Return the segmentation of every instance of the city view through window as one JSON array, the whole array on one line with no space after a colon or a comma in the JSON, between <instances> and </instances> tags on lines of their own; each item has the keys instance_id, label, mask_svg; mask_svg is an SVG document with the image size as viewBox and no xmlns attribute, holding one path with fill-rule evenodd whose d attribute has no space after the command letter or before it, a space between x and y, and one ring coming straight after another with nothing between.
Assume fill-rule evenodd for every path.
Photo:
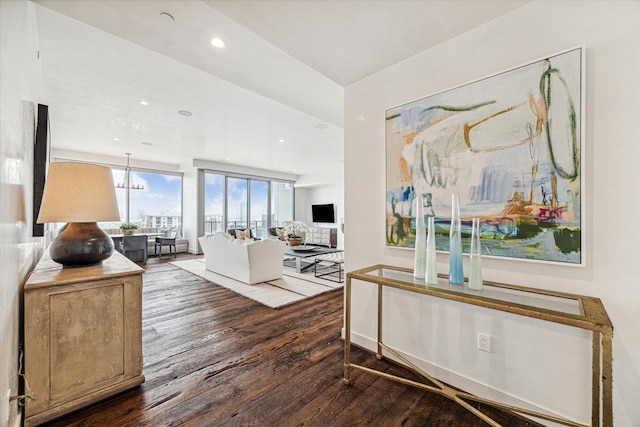
<instances>
[{"instance_id":1,"label":"city view through window","mask_svg":"<svg viewBox=\"0 0 640 427\"><path fill-rule=\"evenodd\" d=\"M205 176L204 231L208 234L212 234L218 231L226 231L230 229L251 229L256 238L267 238L267 228L281 225L282 221L293 219L294 207L293 183L288 182L270 181L263 178L250 178L226 176L222 174L207 172Z\"/></svg>"},{"instance_id":2,"label":"city view through window","mask_svg":"<svg viewBox=\"0 0 640 427\"><path fill-rule=\"evenodd\" d=\"M292 182L274 181L262 178L228 176L206 171L205 176L204 207L204 232L209 234L230 229L242 229L251 228L255 237L264 238L268 236L267 228L280 226L282 222L294 219L294 187ZM182 226L182 176L178 174L132 170L129 182L129 203L127 203L126 174L123 169L112 168L114 184L121 183L122 188L116 187L116 194L120 215L120 221L100 222L102 228L118 228L122 223L127 222L127 208L130 222L141 228L153 227L170 228Z\"/></svg>"},{"instance_id":3,"label":"city view through window","mask_svg":"<svg viewBox=\"0 0 640 427\"><path fill-rule=\"evenodd\" d=\"M126 222L128 208L129 212L129 222L141 227L152 227L169 228L182 226L182 176L177 174L169 174L160 172L132 171L130 179L130 185L138 188L130 188L129 204L127 207L126 188L115 188L120 215L120 221L99 223L102 228L118 228L120 224ZM122 183L126 186L126 175L124 170L112 168L114 184Z\"/></svg>"}]
</instances>

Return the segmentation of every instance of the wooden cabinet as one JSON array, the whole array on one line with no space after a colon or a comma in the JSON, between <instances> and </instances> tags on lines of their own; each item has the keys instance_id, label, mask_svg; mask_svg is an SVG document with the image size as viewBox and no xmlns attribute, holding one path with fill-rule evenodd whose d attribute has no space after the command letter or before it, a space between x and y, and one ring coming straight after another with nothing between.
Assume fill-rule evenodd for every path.
<instances>
[{"instance_id":1,"label":"wooden cabinet","mask_svg":"<svg viewBox=\"0 0 640 427\"><path fill-rule=\"evenodd\" d=\"M337 246L337 228L309 228L305 234L305 244L310 245L325 246L333 248Z\"/></svg>"},{"instance_id":2,"label":"wooden cabinet","mask_svg":"<svg viewBox=\"0 0 640 427\"><path fill-rule=\"evenodd\" d=\"M145 381L142 372L142 269L119 253L115 253L100 265L74 268L64 268L50 259L47 253L34 269L24 287L24 337L25 375L35 400L27 399L25 409L25 426L38 425L136 386Z\"/></svg>"}]
</instances>

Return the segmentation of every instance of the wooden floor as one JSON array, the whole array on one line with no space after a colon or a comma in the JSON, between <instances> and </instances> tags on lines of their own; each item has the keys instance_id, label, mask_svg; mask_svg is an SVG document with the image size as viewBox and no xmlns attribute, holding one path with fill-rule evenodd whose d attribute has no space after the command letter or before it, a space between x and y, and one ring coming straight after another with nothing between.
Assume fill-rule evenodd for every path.
<instances>
[{"instance_id":1,"label":"wooden floor","mask_svg":"<svg viewBox=\"0 0 640 427\"><path fill-rule=\"evenodd\" d=\"M171 265L172 258L150 258L145 267L143 301L143 342L145 383L138 388L53 422L49 426L385 426L487 426L484 422L446 398L358 371L352 373L353 385L345 386L342 381L343 345L340 335L343 319L343 292L338 290L279 309L268 308ZM352 351L353 362L418 379L397 364L377 360L369 353L355 347ZM535 424L483 407L504 426L530 426ZM177 259L194 257L184 254Z\"/></svg>"}]
</instances>

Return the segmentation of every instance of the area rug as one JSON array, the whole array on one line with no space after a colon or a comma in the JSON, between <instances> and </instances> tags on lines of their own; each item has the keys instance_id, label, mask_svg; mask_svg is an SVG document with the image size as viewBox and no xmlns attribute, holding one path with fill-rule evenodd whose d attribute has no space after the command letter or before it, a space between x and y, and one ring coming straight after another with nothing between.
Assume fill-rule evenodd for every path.
<instances>
[{"instance_id":1,"label":"area rug","mask_svg":"<svg viewBox=\"0 0 640 427\"><path fill-rule=\"evenodd\" d=\"M342 288L343 284L317 278L311 273L297 273L286 268L281 279L250 285L241 282L205 269L204 258L196 259L170 262L171 264L234 292L238 294L272 308L276 308L291 304L335 289Z\"/></svg>"}]
</instances>

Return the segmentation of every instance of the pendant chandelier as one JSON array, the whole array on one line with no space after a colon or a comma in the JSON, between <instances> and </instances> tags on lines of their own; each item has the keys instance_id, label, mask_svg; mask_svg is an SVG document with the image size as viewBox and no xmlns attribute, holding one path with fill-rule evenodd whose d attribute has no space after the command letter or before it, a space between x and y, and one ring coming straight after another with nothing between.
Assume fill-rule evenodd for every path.
<instances>
[{"instance_id":1,"label":"pendant chandelier","mask_svg":"<svg viewBox=\"0 0 640 427\"><path fill-rule=\"evenodd\" d=\"M138 184L134 184L133 182L130 164L130 157L131 153L125 153L127 156L127 163L125 169L125 173L122 181L116 184L116 188L126 188L134 190L140 190L144 189L144 185Z\"/></svg>"}]
</instances>

